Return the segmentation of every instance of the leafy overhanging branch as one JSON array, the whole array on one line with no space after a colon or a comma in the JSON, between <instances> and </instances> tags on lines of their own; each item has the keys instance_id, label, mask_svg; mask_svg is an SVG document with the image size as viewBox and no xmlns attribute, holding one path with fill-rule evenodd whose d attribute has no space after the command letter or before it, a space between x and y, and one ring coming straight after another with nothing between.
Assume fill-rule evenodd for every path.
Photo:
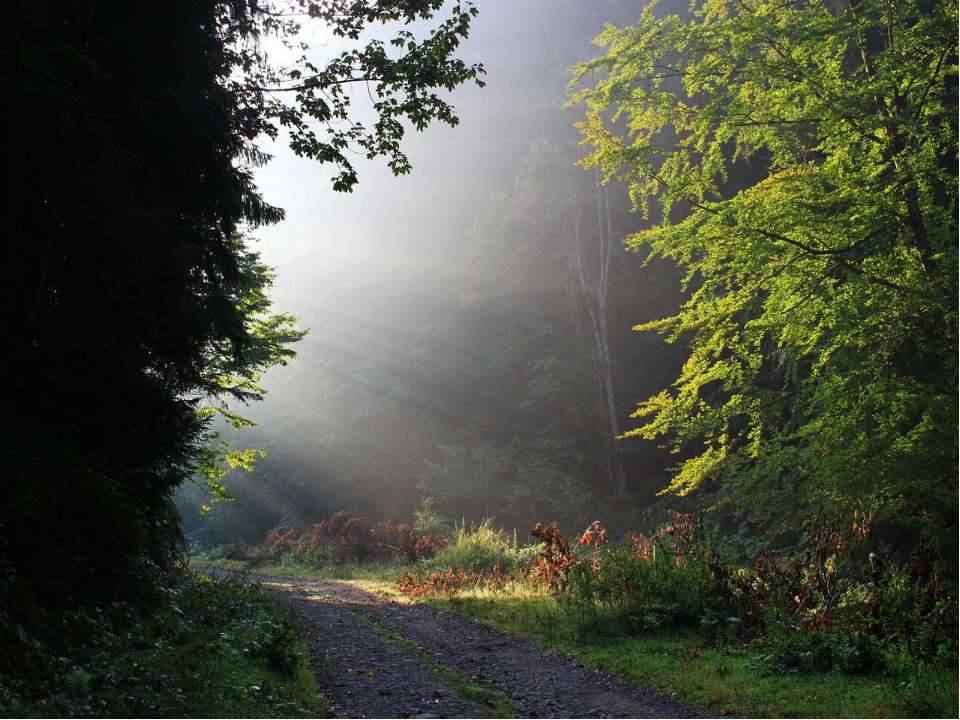
<instances>
[{"instance_id":1,"label":"leafy overhanging branch","mask_svg":"<svg viewBox=\"0 0 960 720\"><path fill-rule=\"evenodd\" d=\"M868 498L905 522L948 522L956 498L939 507L955 481L956 450L935 427L956 427L956 35L957 3L920 4L866 0L844 7L813 4L708 0L694 4L692 19L658 15L653 3L632 28L607 27L597 40L606 53L574 69L572 102L586 103L588 116L578 127L591 151L582 164L627 183L636 209L649 218L655 204L659 223L627 240L631 249L651 248L651 257L670 258L684 269L689 298L677 315L636 326L691 343L691 356L673 386L643 402L634 417L646 423L624 435L665 440L683 458L668 492L714 489L713 497L754 517L784 523L818 503L849 505Z\"/></svg>"}]
</instances>

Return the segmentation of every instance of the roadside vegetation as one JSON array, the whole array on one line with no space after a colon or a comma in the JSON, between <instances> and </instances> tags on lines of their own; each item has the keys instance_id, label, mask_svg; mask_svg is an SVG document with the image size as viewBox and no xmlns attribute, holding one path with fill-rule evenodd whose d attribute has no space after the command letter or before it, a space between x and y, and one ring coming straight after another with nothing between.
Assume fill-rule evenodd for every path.
<instances>
[{"instance_id":1,"label":"roadside vegetation","mask_svg":"<svg viewBox=\"0 0 960 720\"><path fill-rule=\"evenodd\" d=\"M272 157L258 146L283 134L293 154L337 167L332 189L348 192L357 184L356 151L368 159L383 158L396 175L412 170L401 142L409 127L459 121L446 94L484 71L454 56L477 11L471 4L443 10L441 0L333 3L196 0L160 4L55 2L7 3L7 50L17 69L7 89L10 106L8 173L22 179L10 193L3 268L21 281L0 287L4 342L0 343L0 376L10 378L0 421L0 715L54 717L315 717L324 714L299 632L256 586L199 577L181 569L182 532L172 493L191 479L218 499L227 470L249 467L260 451L232 447L220 433L253 424L231 410L263 397L262 372L294 358L293 345L307 334L289 314L275 310L269 297L275 273L262 262L250 232L281 221L285 213L259 193L254 172ZM305 26L344 40L326 60L290 57L266 49L297 41ZM342 87L377 76L374 113L355 113ZM387 38L404 45L405 59L382 51ZM304 79L296 93L264 91ZM421 34L414 38L404 26L416 21Z\"/></svg>"},{"instance_id":2,"label":"roadside vegetation","mask_svg":"<svg viewBox=\"0 0 960 720\"><path fill-rule=\"evenodd\" d=\"M328 717L327 703L319 696L301 633L257 585L238 579L219 580L180 570L158 585L158 595L148 604L116 602L56 613L45 613L28 627L0 616L0 716L11 717Z\"/></svg>"},{"instance_id":3,"label":"roadside vegetation","mask_svg":"<svg viewBox=\"0 0 960 720\"><path fill-rule=\"evenodd\" d=\"M0 716L323 716L299 629L246 577L218 580L184 569L182 541L208 516L207 535L246 543L205 547L195 564L350 579L417 601L457 610L724 714L956 716L958 643L958 196L958 0L856 0L840 3L651 0L643 4L527 2L521 10L483 2L492 24L471 29L480 12L474 0L182 0L166 3L13 0L9 13L8 213L0 370L5 390L0 432ZM493 101L463 94L467 135L433 135L408 148L413 132L459 125L460 87L483 86L489 52ZM291 200L299 218L285 245L257 246ZM250 446L240 433L270 415L244 415L272 387L278 409ZM415 156L427 176L387 190L370 161L407 176ZM274 199L257 188L274 153L289 153L272 178L290 181ZM353 192L361 172L374 182L371 194L335 203L321 191ZM303 340L301 375L265 376L290 363ZM523 539L482 518L494 512L508 527L533 528ZM273 305L274 282L301 319ZM429 495L409 525L375 518L406 515ZM294 156L314 163L322 177L293 168ZM437 511L472 520L451 527ZM590 52L583 34L604 27Z\"/></svg>"},{"instance_id":4,"label":"roadside vegetation","mask_svg":"<svg viewBox=\"0 0 960 720\"><path fill-rule=\"evenodd\" d=\"M523 543L488 522L418 535L416 525L373 523L359 513L339 513L303 532L288 529L273 532L261 546L221 546L195 558L196 563L282 574L351 579L368 587L464 614L578 657L582 661L719 713L779 717L943 717L957 714L957 607L954 575L938 564L923 543L905 557L874 541L869 519L858 514L851 524L821 517L789 550L759 552L752 558L732 550L689 515L673 512L658 529L615 537L597 521L569 543L555 524L534 526L531 543Z\"/></svg>"}]
</instances>

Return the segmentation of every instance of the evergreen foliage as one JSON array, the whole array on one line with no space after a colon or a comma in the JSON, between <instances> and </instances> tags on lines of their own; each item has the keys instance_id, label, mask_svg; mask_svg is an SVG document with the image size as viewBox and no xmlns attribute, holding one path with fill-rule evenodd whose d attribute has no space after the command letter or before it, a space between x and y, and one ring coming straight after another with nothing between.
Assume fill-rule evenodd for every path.
<instances>
[{"instance_id":1,"label":"evergreen foliage","mask_svg":"<svg viewBox=\"0 0 960 720\"><path fill-rule=\"evenodd\" d=\"M481 73L452 56L476 10L456 5L422 41L414 38L404 25L431 17L442 5L439 1L350 3L276 3L210 2L136 3L17 2L9 11L9 221L3 261L8 280L0 291L5 330L0 369L7 391L0 421L3 502L0 511L3 571L0 600L22 610L37 601L52 605L114 594L122 585L150 587L153 569L168 565L180 535L170 493L186 478L200 471L221 491L222 463L248 465L251 453L224 455L209 427L218 411L234 424L245 424L225 403L260 399L259 373L292 357L289 345L302 336L289 315L272 313L267 292L272 278L243 233L283 218L283 211L262 199L253 182L253 169L269 159L253 142L260 136L277 137L283 127L297 153L338 167L333 187L348 191L358 178L345 155L359 148L367 157L385 156L395 173L410 169L399 145L405 121L420 129L433 120L455 124L452 106L438 95ZM284 68L273 66L265 48L271 43L292 42L300 19L320 22L350 47L321 67L305 55ZM369 83L376 117L368 126L350 119L350 99L341 88L357 82ZM358 40L364 27L400 23L391 43Z\"/></svg>"}]
</instances>

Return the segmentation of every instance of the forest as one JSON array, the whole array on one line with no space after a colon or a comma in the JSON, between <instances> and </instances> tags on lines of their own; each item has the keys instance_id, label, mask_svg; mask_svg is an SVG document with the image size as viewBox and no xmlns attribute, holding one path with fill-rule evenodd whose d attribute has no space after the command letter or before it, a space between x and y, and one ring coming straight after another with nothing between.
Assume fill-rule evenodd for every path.
<instances>
[{"instance_id":1,"label":"forest","mask_svg":"<svg viewBox=\"0 0 960 720\"><path fill-rule=\"evenodd\" d=\"M960 717L958 694L958 212L958 8L955 0L177 0L166 4L14 1L9 14L8 213L0 370L7 393L0 414L0 717Z\"/></svg>"}]
</instances>

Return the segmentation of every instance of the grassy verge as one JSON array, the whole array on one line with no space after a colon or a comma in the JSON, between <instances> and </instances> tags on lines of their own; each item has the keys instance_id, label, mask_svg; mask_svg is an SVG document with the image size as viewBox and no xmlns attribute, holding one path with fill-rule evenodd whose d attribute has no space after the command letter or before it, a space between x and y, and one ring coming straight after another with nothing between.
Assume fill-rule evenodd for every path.
<instances>
[{"instance_id":1,"label":"grassy verge","mask_svg":"<svg viewBox=\"0 0 960 720\"><path fill-rule=\"evenodd\" d=\"M957 702L932 703L928 692L886 676L854 676L842 673L778 674L764 672L756 661L762 651L740 643L705 643L703 636L695 632L674 630L636 635L581 632L578 623L550 597L509 598L478 595L444 600L434 599L426 602L443 609L467 615L507 632L528 636L543 646L576 656L580 661L693 704L708 708L712 713L759 717L885 717L946 716L956 717ZM930 670L929 684L948 691L950 687L957 687L957 670Z\"/></svg>"},{"instance_id":2,"label":"grassy verge","mask_svg":"<svg viewBox=\"0 0 960 720\"><path fill-rule=\"evenodd\" d=\"M190 562L191 566L197 569L216 568L232 570L240 572L247 571L279 576L321 579L349 580L379 582L388 581L392 583L404 570L409 569L410 564L393 563L342 564L328 566L321 568L293 563L254 565L244 560L218 559L214 560L201 557L191 557Z\"/></svg>"},{"instance_id":3,"label":"grassy verge","mask_svg":"<svg viewBox=\"0 0 960 720\"><path fill-rule=\"evenodd\" d=\"M689 630L665 629L658 632L624 633L593 628L563 608L551 595L535 593L523 583L514 583L505 592L471 591L452 599L419 599L439 608L464 614L510 633L529 637L545 647L573 655L586 664L612 672L630 681L702 707L715 714L761 717L957 717L957 670L929 667L914 677L895 677L883 674L860 675L838 672L808 673L772 673L759 661L763 648L737 641L709 642L705 633ZM371 565L363 566L340 566L323 569L289 566L257 567L257 572L327 579L346 579L366 589L410 602L397 591L395 581L406 567L398 565ZM242 570L250 566L238 561L200 561L194 563Z\"/></svg>"},{"instance_id":4,"label":"grassy verge","mask_svg":"<svg viewBox=\"0 0 960 720\"><path fill-rule=\"evenodd\" d=\"M48 617L46 627L32 633L26 628L9 624L1 629L10 641L0 673L0 714L7 716L134 717L329 717L328 706L318 694L301 633L258 587L235 581L219 581L186 573L167 587L168 600L146 614L120 604Z\"/></svg>"}]
</instances>

